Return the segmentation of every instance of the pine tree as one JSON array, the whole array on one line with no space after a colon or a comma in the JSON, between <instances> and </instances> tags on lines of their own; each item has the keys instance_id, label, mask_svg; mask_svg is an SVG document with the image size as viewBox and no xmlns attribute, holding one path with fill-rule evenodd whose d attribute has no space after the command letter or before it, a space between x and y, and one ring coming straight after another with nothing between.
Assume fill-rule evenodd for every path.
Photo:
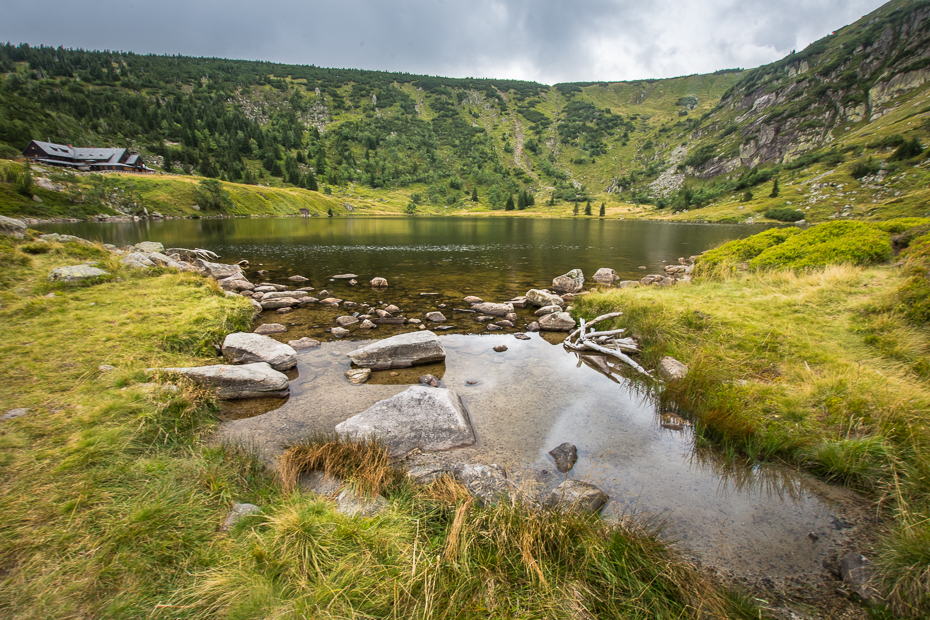
<instances>
[{"instance_id":1,"label":"pine tree","mask_svg":"<svg viewBox=\"0 0 930 620\"><path fill-rule=\"evenodd\" d=\"M779 194L779 189L778 178L776 177L774 181L772 190L770 196L772 198L776 198Z\"/></svg>"},{"instance_id":2,"label":"pine tree","mask_svg":"<svg viewBox=\"0 0 930 620\"><path fill-rule=\"evenodd\" d=\"M512 195L508 195L507 202L506 200L505 206L505 210L507 211L511 211L515 209L515 207Z\"/></svg>"},{"instance_id":3,"label":"pine tree","mask_svg":"<svg viewBox=\"0 0 930 620\"><path fill-rule=\"evenodd\" d=\"M576 198L573 202L573 216L577 216L579 212L579 207L577 199Z\"/></svg>"},{"instance_id":4,"label":"pine tree","mask_svg":"<svg viewBox=\"0 0 930 620\"><path fill-rule=\"evenodd\" d=\"M599 217L605 217L606 213L606 203L602 203L599 212Z\"/></svg>"},{"instance_id":5,"label":"pine tree","mask_svg":"<svg viewBox=\"0 0 930 620\"><path fill-rule=\"evenodd\" d=\"M588 200L585 207L585 211L584 212L586 216L591 216L592 214L592 205L590 200Z\"/></svg>"},{"instance_id":6,"label":"pine tree","mask_svg":"<svg viewBox=\"0 0 930 620\"><path fill-rule=\"evenodd\" d=\"M471 199L474 202L478 202L479 198L478 195L477 186L474 186L473 189Z\"/></svg>"},{"instance_id":7,"label":"pine tree","mask_svg":"<svg viewBox=\"0 0 930 620\"><path fill-rule=\"evenodd\" d=\"M525 192L522 190L518 193L518 197L517 206L518 210L525 210L527 205Z\"/></svg>"}]
</instances>

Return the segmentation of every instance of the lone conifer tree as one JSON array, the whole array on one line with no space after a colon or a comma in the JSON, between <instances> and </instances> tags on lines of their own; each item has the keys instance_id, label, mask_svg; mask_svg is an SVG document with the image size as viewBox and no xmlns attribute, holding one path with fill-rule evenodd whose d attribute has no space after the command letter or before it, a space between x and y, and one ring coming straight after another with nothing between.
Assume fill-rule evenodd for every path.
<instances>
[{"instance_id":1,"label":"lone conifer tree","mask_svg":"<svg viewBox=\"0 0 930 620\"><path fill-rule=\"evenodd\" d=\"M474 202L478 202L479 198L478 195L477 186L474 186L472 191L471 200Z\"/></svg>"},{"instance_id":2,"label":"lone conifer tree","mask_svg":"<svg viewBox=\"0 0 930 620\"><path fill-rule=\"evenodd\" d=\"M577 198L573 201L573 215L577 216L579 212L579 207L578 203Z\"/></svg>"},{"instance_id":3,"label":"lone conifer tree","mask_svg":"<svg viewBox=\"0 0 930 620\"><path fill-rule=\"evenodd\" d=\"M524 210L527 205L525 191L521 190L518 195L517 208L520 210Z\"/></svg>"},{"instance_id":4,"label":"lone conifer tree","mask_svg":"<svg viewBox=\"0 0 930 620\"><path fill-rule=\"evenodd\" d=\"M508 195L507 202L506 200L505 206L505 210L507 211L511 211L515 209L515 207L512 195Z\"/></svg>"},{"instance_id":5,"label":"lone conifer tree","mask_svg":"<svg viewBox=\"0 0 930 620\"><path fill-rule=\"evenodd\" d=\"M606 203L602 203L599 212L599 217L605 217L606 213Z\"/></svg>"},{"instance_id":6,"label":"lone conifer tree","mask_svg":"<svg viewBox=\"0 0 930 620\"><path fill-rule=\"evenodd\" d=\"M776 177L774 181L772 190L770 196L770 197L774 198L778 196L779 194L779 189L778 178Z\"/></svg>"},{"instance_id":7,"label":"lone conifer tree","mask_svg":"<svg viewBox=\"0 0 930 620\"><path fill-rule=\"evenodd\" d=\"M585 215L587 216L591 216L592 214L592 205L590 199L589 199L586 204L585 209Z\"/></svg>"}]
</instances>

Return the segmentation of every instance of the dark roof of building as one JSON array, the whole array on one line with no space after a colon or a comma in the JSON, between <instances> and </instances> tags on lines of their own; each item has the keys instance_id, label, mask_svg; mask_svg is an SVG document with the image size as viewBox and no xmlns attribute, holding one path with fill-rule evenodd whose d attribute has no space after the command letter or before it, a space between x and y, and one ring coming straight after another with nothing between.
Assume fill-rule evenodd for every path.
<instances>
[{"instance_id":1,"label":"dark roof of building","mask_svg":"<svg viewBox=\"0 0 930 620\"><path fill-rule=\"evenodd\" d=\"M76 163L93 162L99 164L119 164L128 149L120 148L76 147L35 140L31 141L47 154L71 159ZM133 166L138 162L140 156L134 153L129 155L124 165Z\"/></svg>"}]
</instances>

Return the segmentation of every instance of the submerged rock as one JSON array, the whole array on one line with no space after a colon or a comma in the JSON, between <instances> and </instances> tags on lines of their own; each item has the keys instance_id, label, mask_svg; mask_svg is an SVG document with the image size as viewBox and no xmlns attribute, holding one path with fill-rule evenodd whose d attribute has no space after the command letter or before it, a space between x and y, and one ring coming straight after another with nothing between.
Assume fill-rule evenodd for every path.
<instances>
[{"instance_id":1,"label":"submerged rock","mask_svg":"<svg viewBox=\"0 0 930 620\"><path fill-rule=\"evenodd\" d=\"M878 593L873 582L873 575L872 562L862 554L851 552L843 556L840 562L840 572L843 582L847 584L860 599L867 602L874 598Z\"/></svg>"},{"instance_id":2,"label":"submerged rock","mask_svg":"<svg viewBox=\"0 0 930 620\"><path fill-rule=\"evenodd\" d=\"M485 302L473 305L472 309L480 313L500 317L504 317L514 312L513 305L508 303L504 304Z\"/></svg>"},{"instance_id":3,"label":"submerged rock","mask_svg":"<svg viewBox=\"0 0 930 620\"><path fill-rule=\"evenodd\" d=\"M370 368L362 368L360 369L350 369L344 373L349 382L357 385L362 384L368 381L372 372Z\"/></svg>"},{"instance_id":4,"label":"submerged rock","mask_svg":"<svg viewBox=\"0 0 930 620\"><path fill-rule=\"evenodd\" d=\"M441 361L445 360L445 352L434 332L430 331L423 331L399 335L378 341L348 354L353 363L358 366L381 370L396 368L402 368Z\"/></svg>"},{"instance_id":5,"label":"submerged rock","mask_svg":"<svg viewBox=\"0 0 930 620\"><path fill-rule=\"evenodd\" d=\"M440 387L440 380L435 376L431 374L427 374L419 377L419 382L424 385L437 388Z\"/></svg>"},{"instance_id":6,"label":"submerged rock","mask_svg":"<svg viewBox=\"0 0 930 620\"><path fill-rule=\"evenodd\" d=\"M257 334L264 335L278 333L283 333L288 331L287 327L283 325L275 323L269 323L258 326L253 332Z\"/></svg>"},{"instance_id":7,"label":"submerged rock","mask_svg":"<svg viewBox=\"0 0 930 620\"><path fill-rule=\"evenodd\" d=\"M597 487L589 483L576 480L568 479L555 488L546 501L546 505L571 511L596 513L600 512L609 500L609 496Z\"/></svg>"},{"instance_id":8,"label":"submerged rock","mask_svg":"<svg viewBox=\"0 0 930 620\"><path fill-rule=\"evenodd\" d=\"M557 468L560 473L565 473L571 470L577 461L577 447L570 443L566 442L559 445L548 453L552 456Z\"/></svg>"},{"instance_id":9,"label":"submerged rock","mask_svg":"<svg viewBox=\"0 0 930 620\"><path fill-rule=\"evenodd\" d=\"M239 399L269 397L283 397L288 395L288 380L286 375L275 370L267 363L259 362L245 365L218 365L199 367L186 367L164 368L163 371L182 375L201 385L215 389L217 397L221 399Z\"/></svg>"},{"instance_id":10,"label":"submerged rock","mask_svg":"<svg viewBox=\"0 0 930 620\"><path fill-rule=\"evenodd\" d=\"M446 450L475 444L475 436L466 410L459 397L454 391L443 388L430 388L423 386L413 386L393 397L380 401L365 411L337 425L336 432L343 437L364 439L375 437L384 442L392 456L401 456L417 448L425 452Z\"/></svg>"},{"instance_id":11,"label":"submerged rock","mask_svg":"<svg viewBox=\"0 0 930 620\"><path fill-rule=\"evenodd\" d=\"M291 340L286 343L296 351L304 350L314 348L318 348L322 344L318 341L307 337L303 337L296 340Z\"/></svg>"},{"instance_id":12,"label":"submerged rock","mask_svg":"<svg viewBox=\"0 0 930 620\"><path fill-rule=\"evenodd\" d=\"M375 277L370 281L370 285L374 288L379 289L383 289L388 287L388 282L385 278L381 277Z\"/></svg>"},{"instance_id":13,"label":"submerged rock","mask_svg":"<svg viewBox=\"0 0 930 620\"><path fill-rule=\"evenodd\" d=\"M222 348L223 356L232 363L236 364L256 362L266 362L276 370L284 370L294 367L297 362L295 350L289 346L261 334L239 332L228 335L225 339Z\"/></svg>"}]
</instances>

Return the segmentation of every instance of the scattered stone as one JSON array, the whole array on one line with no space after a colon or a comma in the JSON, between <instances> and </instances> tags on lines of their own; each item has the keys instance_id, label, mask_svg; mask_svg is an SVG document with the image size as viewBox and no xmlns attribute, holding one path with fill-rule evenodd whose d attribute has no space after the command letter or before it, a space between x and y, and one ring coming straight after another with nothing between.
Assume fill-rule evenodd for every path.
<instances>
[{"instance_id":1,"label":"scattered stone","mask_svg":"<svg viewBox=\"0 0 930 620\"><path fill-rule=\"evenodd\" d=\"M288 287L285 285L276 284L267 282L263 282L259 284L259 288L263 289L266 287L271 287L272 290L280 292L287 291Z\"/></svg>"},{"instance_id":2,"label":"scattered stone","mask_svg":"<svg viewBox=\"0 0 930 620\"><path fill-rule=\"evenodd\" d=\"M286 308L280 308L275 311L278 314L285 314L293 312L293 308L289 307L284 307Z\"/></svg>"},{"instance_id":3,"label":"scattered stone","mask_svg":"<svg viewBox=\"0 0 930 620\"><path fill-rule=\"evenodd\" d=\"M350 285L354 286L358 284L357 280L353 279L352 278L349 282Z\"/></svg>"},{"instance_id":4,"label":"scattered stone","mask_svg":"<svg viewBox=\"0 0 930 620\"><path fill-rule=\"evenodd\" d=\"M421 384L436 388L440 387L440 380L435 376L431 374L427 374L419 377L419 381Z\"/></svg>"},{"instance_id":5,"label":"scattered stone","mask_svg":"<svg viewBox=\"0 0 930 620\"><path fill-rule=\"evenodd\" d=\"M319 301L319 305L331 307L336 307L340 304L342 300L337 298L328 297Z\"/></svg>"},{"instance_id":6,"label":"scattered stone","mask_svg":"<svg viewBox=\"0 0 930 620\"><path fill-rule=\"evenodd\" d=\"M379 277L371 279L370 283L373 288L379 289L383 289L388 287L388 282L385 278Z\"/></svg>"},{"instance_id":7,"label":"scattered stone","mask_svg":"<svg viewBox=\"0 0 930 620\"><path fill-rule=\"evenodd\" d=\"M47 279L53 282L74 283L97 279L109 276L109 273L99 268L87 265L71 266L59 267L52 269Z\"/></svg>"},{"instance_id":8,"label":"scattered stone","mask_svg":"<svg viewBox=\"0 0 930 620\"><path fill-rule=\"evenodd\" d=\"M277 299L301 299L307 297L308 293L304 291L276 291L272 292L267 292L263 294L262 301L269 301Z\"/></svg>"},{"instance_id":9,"label":"scattered stone","mask_svg":"<svg viewBox=\"0 0 930 620\"><path fill-rule=\"evenodd\" d=\"M26 224L20 220L4 216L0 216L0 235L9 236L20 239L24 237L25 232L27 228Z\"/></svg>"},{"instance_id":10,"label":"scattered stone","mask_svg":"<svg viewBox=\"0 0 930 620\"><path fill-rule=\"evenodd\" d=\"M476 304L471 308L480 313L499 317L503 317L511 313L513 313L514 309L512 305L508 303L504 304L500 304L487 302Z\"/></svg>"},{"instance_id":11,"label":"scattered stone","mask_svg":"<svg viewBox=\"0 0 930 620\"><path fill-rule=\"evenodd\" d=\"M534 306L545 307L555 305L561 308L564 306L564 302L560 296L551 293L547 291L536 289L530 289L525 296L526 303Z\"/></svg>"},{"instance_id":12,"label":"scattered stone","mask_svg":"<svg viewBox=\"0 0 930 620\"><path fill-rule=\"evenodd\" d=\"M877 595L877 590L873 584L873 577L872 562L862 554L851 552L843 556L840 562L840 573L843 580L862 600L868 602Z\"/></svg>"},{"instance_id":13,"label":"scattered stone","mask_svg":"<svg viewBox=\"0 0 930 620\"><path fill-rule=\"evenodd\" d=\"M585 279L580 269L573 269L565 274L564 274L553 279L552 286L553 290L559 293L576 293L582 291Z\"/></svg>"},{"instance_id":14,"label":"scattered stone","mask_svg":"<svg viewBox=\"0 0 930 620\"><path fill-rule=\"evenodd\" d=\"M49 293L43 296L43 298L49 299L53 299L57 297L55 293L53 292L51 293Z\"/></svg>"},{"instance_id":15,"label":"scattered stone","mask_svg":"<svg viewBox=\"0 0 930 620\"><path fill-rule=\"evenodd\" d=\"M505 319L504 319L494 322L495 326L496 325L503 328L513 328L514 326L513 322L509 320Z\"/></svg>"},{"instance_id":16,"label":"scattered stone","mask_svg":"<svg viewBox=\"0 0 930 620\"><path fill-rule=\"evenodd\" d=\"M254 331L255 334L265 335L277 333L283 333L288 331L287 327L281 324L273 323L269 323L258 326Z\"/></svg>"},{"instance_id":17,"label":"scattered stone","mask_svg":"<svg viewBox=\"0 0 930 620\"><path fill-rule=\"evenodd\" d=\"M98 371L103 372L111 372L116 370L116 367L108 364L106 364L98 366Z\"/></svg>"},{"instance_id":18,"label":"scattered stone","mask_svg":"<svg viewBox=\"0 0 930 620\"><path fill-rule=\"evenodd\" d=\"M557 305L548 305L540 308L534 312L534 316L543 316L555 313L562 312L562 307Z\"/></svg>"},{"instance_id":19,"label":"scattered stone","mask_svg":"<svg viewBox=\"0 0 930 620\"><path fill-rule=\"evenodd\" d=\"M522 308L526 306L527 300L525 296L521 296L523 297L518 297L513 299L508 302L516 308Z\"/></svg>"},{"instance_id":20,"label":"scattered stone","mask_svg":"<svg viewBox=\"0 0 930 620\"><path fill-rule=\"evenodd\" d=\"M326 289L319 291L318 295L319 297L324 299L329 297L331 295L330 294Z\"/></svg>"},{"instance_id":21,"label":"scattered stone","mask_svg":"<svg viewBox=\"0 0 930 620\"><path fill-rule=\"evenodd\" d=\"M345 316L340 316L335 319L336 323L341 327L346 327L360 322L356 317L347 315Z\"/></svg>"},{"instance_id":22,"label":"scattered stone","mask_svg":"<svg viewBox=\"0 0 930 620\"><path fill-rule=\"evenodd\" d=\"M284 374L275 370L267 363L260 362L243 365L217 365L201 367L166 368L162 371L180 374L198 383L215 389L218 399L237 399L288 396L288 379Z\"/></svg>"},{"instance_id":23,"label":"scattered stone","mask_svg":"<svg viewBox=\"0 0 930 620\"><path fill-rule=\"evenodd\" d=\"M620 279L616 271L610 268L601 268L594 274L593 279L599 283L610 287L616 281Z\"/></svg>"},{"instance_id":24,"label":"scattered stone","mask_svg":"<svg viewBox=\"0 0 930 620\"><path fill-rule=\"evenodd\" d=\"M241 268L237 265L232 265L208 262L202 259L196 259L193 264L200 272L212 277L217 280L219 280L235 276L242 276Z\"/></svg>"},{"instance_id":25,"label":"scattered stone","mask_svg":"<svg viewBox=\"0 0 930 620\"><path fill-rule=\"evenodd\" d=\"M548 453L552 456L557 468L560 473L565 473L571 470L577 461L577 448L571 443L566 442L559 445Z\"/></svg>"},{"instance_id":26,"label":"scattered stone","mask_svg":"<svg viewBox=\"0 0 930 620\"><path fill-rule=\"evenodd\" d=\"M384 497L379 495L372 498L358 493L351 488L345 488L338 496L336 500L336 511L350 517L358 517L369 518L373 517L389 508L390 504Z\"/></svg>"},{"instance_id":27,"label":"scattered stone","mask_svg":"<svg viewBox=\"0 0 930 620\"><path fill-rule=\"evenodd\" d=\"M423 386L413 386L393 397L380 401L365 411L336 426L336 432L342 436L353 438L378 438L384 442L392 456L401 456L417 448L425 452L444 450L475 444L475 436L466 410L456 392L443 388L430 388Z\"/></svg>"},{"instance_id":28,"label":"scattered stone","mask_svg":"<svg viewBox=\"0 0 930 620\"><path fill-rule=\"evenodd\" d=\"M498 345L492 348L496 352L504 352L508 350L508 347L505 345Z\"/></svg>"},{"instance_id":29,"label":"scattered stone","mask_svg":"<svg viewBox=\"0 0 930 620\"><path fill-rule=\"evenodd\" d=\"M495 317L486 315L482 315L484 316L479 316L474 319L478 322L484 323L487 322L491 322L495 320Z\"/></svg>"},{"instance_id":30,"label":"scattered stone","mask_svg":"<svg viewBox=\"0 0 930 620\"><path fill-rule=\"evenodd\" d=\"M389 318L393 315L391 313L384 309L379 309L374 310L375 315L379 318Z\"/></svg>"},{"instance_id":31,"label":"scattered stone","mask_svg":"<svg viewBox=\"0 0 930 620\"><path fill-rule=\"evenodd\" d=\"M505 500L509 493L510 487L505 470L496 464L489 465L458 463L452 467L452 473L456 480L466 487L470 494L476 498L480 504L484 506L497 503L498 501Z\"/></svg>"},{"instance_id":32,"label":"scattered stone","mask_svg":"<svg viewBox=\"0 0 930 620\"><path fill-rule=\"evenodd\" d=\"M362 368L360 369L350 369L344 373L349 382L356 385L366 383L369 379L372 372L370 368Z\"/></svg>"},{"instance_id":33,"label":"scattered stone","mask_svg":"<svg viewBox=\"0 0 930 620\"><path fill-rule=\"evenodd\" d=\"M10 410L9 410L2 415L0 415L0 420L7 420L25 416L29 413L29 408L15 408Z\"/></svg>"},{"instance_id":34,"label":"scattered stone","mask_svg":"<svg viewBox=\"0 0 930 620\"><path fill-rule=\"evenodd\" d=\"M307 337L303 337L296 340L290 340L287 344L296 351L297 351L320 347L321 343L318 341Z\"/></svg>"},{"instance_id":35,"label":"scattered stone","mask_svg":"<svg viewBox=\"0 0 930 620\"><path fill-rule=\"evenodd\" d=\"M514 334L514 337L519 340L530 340L531 338L527 335L524 333L516 333L518 334Z\"/></svg>"},{"instance_id":36,"label":"scattered stone","mask_svg":"<svg viewBox=\"0 0 930 620\"><path fill-rule=\"evenodd\" d=\"M260 509L258 506L247 503L234 503L232 508L225 520L221 528L222 531L226 531L232 528L241 518L259 513Z\"/></svg>"},{"instance_id":37,"label":"scattered stone","mask_svg":"<svg viewBox=\"0 0 930 620\"><path fill-rule=\"evenodd\" d=\"M430 484L442 476L448 473L443 467L436 465L419 465L411 468L407 473L407 477L417 483L422 484Z\"/></svg>"},{"instance_id":38,"label":"scattered stone","mask_svg":"<svg viewBox=\"0 0 930 620\"><path fill-rule=\"evenodd\" d=\"M260 304L264 310L273 310L281 308L289 308L299 304L298 299L291 297L285 297L269 299L263 297Z\"/></svg>"},{"instance_id":39,"label":"scattered stone","mask_svg":"<svg viewBox=\"0 0 930 620\"><path fill-rule=\"evenodd\" d=\"M515 313L510 313L506 315L505 314L504 320L509 321L514 324L518 319L518 315Z\"/></svg>"},{"instance_id":40,"label":"scattered stone","mask_svg":"<svg viewBox=\"0 0 930 620\"><path fill-rule=\"evenodd\" d=\"M245 259L243 259L239 261L238 260L237 265L246 270L249 266L249 261Z\"/></svg>"},{"instance_id":41,"label":"scattered stone","mask_svg":"<svg viewBox=\"0 0 930 620\"><path fill-rule=\"evenodd\" d=\"M147 253L159 253L163 254L165 252L165 248L163 244L159 242L144 241L136 244L132 247L137 251Z\"/></svg>"},{"instance_id":42,"label":"scattered stone","mask_svg":"<svg viewBox=\"0 0 930 620\"><path fill-rule=\"evenodd\" d=\"M300 275L295 275L287 278L288 280L296 282L304 282L309 281L309 279Z\"/></svg>"},{"instance_id":43,"label":"scattered stone","mask_svg":"<svg viewBox=\"0 0 930 620\"><path fill-rule=\"evenodd\" d=\"M119 259L121 264L131 268L136 268L140 269L151 268L156 266L155 262L150 259L144 254L140 252L133 252Z\"/></svg>"},{"instance_id":44,"label":"scattered stone","mask_svg":"<svg viewBox=\"0 0 930 620\"><path fill-rule=\"evenodd\" d=\"M406 318L402 317L388 317L386 318L380 318L372 319L372 322L377 325L404 325L406 322Z\"/></svg>"},{"instance_id":45,"label":"scattered stone","mask_svg":"<svg viewBox=\"0 0 930 620\"><path fill-rule=\"evenodd\" d=\"M229 335L225 338L222 348L223 356L232 363L237 364L257 362L266 362L275 370L285 370L293 367L297 364L296 353L291 347L264 335L252 333L237 332Z\"/></svg>"},{"instance_id":46,"label":"scattered stone","mask_svg":"<svg viewBox=\"0 0 930 620\"><path fill-rule=\"evenodd\" d=\"M338 493L345 483L342 479L338 478L320 470L315 470L298 475L297 486L303 491L325 496L332 496Z\"/></svg>"},{"instance_id":47,"label":"scattered stone","mask_svg":"<svg viewBox=\"0 0 930 620\"><path fill-rule=\"evenodd\" d=\"M688 367L676 359L669 356L665 356L660 360L658 369L661 377L667 382L677 381L686 378L688 371Z\"/></svg>"},{"instance_id":48,"label":"scattered stone","mask_svg":"<svg viewBox=\"0 0 930 620\"><path fill-rule=\"evenodd\" d=\"M401 312L400 308L395 305L392 304L385 307L384 310L392 315L396 314Z\"/></svg>"},{"instance_id":49,"label":"scattered stone","mask_svg":"<svg viewBox=\"0 0 930 620\"><path fill-rule=\"evenodd\" d=\"M350 331L341 327L335 327L330 330L330 332L333 336L337 338L342 338L350 335Z\"/></svg>"},{"instance_id":50,"label":"scattered stone","mask_svg":"<svg viewBox=\"0 0 930 620\"><path fill-rule=\"evenodd\" d=\"M394 368L402 368L441 361L445 360L445 352L436 334L431 331L424 331L398 335L378 341L348 354L352 361L358 366L371 368L377 370L384 370Z\"/></svg>"},{"instance_id":51,"label":"scattered stone","mask_svg":"<svg viewBox=\"0 0 930 620\"><path fill-rule=\"evenodd\" d=\"M346 301L344 302L343 303L343 307L348 309L352 309L358 307L359 303L351 301Z\"/></svg>"},{"instance_id":52,"label":"scattered stone","mask_svg":"<svg viewBox=\"0 0 930 620\"><path fill-rule=\"evenodd\" d=\"M359 327L359 329L373 329L377 328L377 324L376 326L372 321L368 319L364 319L361 323Z\"/></svg>"},{"instance_id":53,"label":"scattered stone","mask_svg":"<svg viewBox=\"0 0 930 620\"><path fill-rule=\"evenodd\" d=\"M304 286L306 287L301 287L294 290L299 291L310 292L315 290L314 287L310 286Z\"/></svg>"},{"instance_id":54,"label":"scattered stone","mask_svg":"<svg viewBox=\"0 0 930 620\"><path fill-rule=\"evenodd\" d=\"M422 323L423 322L419 319L408 319L408 321L407 322L412 325L421 325Z\"/></svg>"},{"instance_id":55,"label":"scattered stone","mask_svg":"<svg viewBox=\"0 0 930 620\"><path fill-rule=\"evenodd\" d=\"M542 316L539 322L540 329L544 331L570 331L575 328L576 323L569 313L565 312L560 312Z\"/></svg>"},{"instance_id":56,"label":"scattered stone","mask_svg":"<svg viewBox=\"0 0 930 620\"><path fill-rule=\"evenodd\" d=\"M541 326L539 322L533 321L527 325L526 331L533 333L541 331Z\"/></svg>"},{"instance_id":57,"label":"scattered stone","mask_svg":"<svg viewBox=\"0 0 930 620\"><path fill-rule=\"evenodd\" d=\"M426 319L432 322L440 323L447 320L445 316L441 312L435 311L434 312L430 312L425 315Z\"/></svg>"},{"instance_id":58,"label":"scattered stone","mask_svg":"<svg viewBox=\"0 0 930 620\"><path fill-rule=\"evenodd\" d=\"M498 331L504 329L500 326L495 324L491 324L487 326L487 331Z\"/></svg>"},{"instance_id":59,"label":"scattered stone","mask_svg":"<svg viewBox=\"0 0 930 620\"><path fill-rule=\"evenodd\" d=\"M561 508L566 510L573 511L596 513L600 512L609 500L609 496L601 490L592 484L576 480L569 479L560 484L550 495L546 502L548 506Z\"/></svg>"},{"instance_id":60,"label":"scattered stone","mask_svg":"<svg viewBox=\"0 0 930 620\"><path fill-rule=\"evenodd\" d=\"M471 304L476 304L483 303L483 299L480 298L475 296L467 296L462 300L466 303Z\"/></svg>"}]
</instances>

